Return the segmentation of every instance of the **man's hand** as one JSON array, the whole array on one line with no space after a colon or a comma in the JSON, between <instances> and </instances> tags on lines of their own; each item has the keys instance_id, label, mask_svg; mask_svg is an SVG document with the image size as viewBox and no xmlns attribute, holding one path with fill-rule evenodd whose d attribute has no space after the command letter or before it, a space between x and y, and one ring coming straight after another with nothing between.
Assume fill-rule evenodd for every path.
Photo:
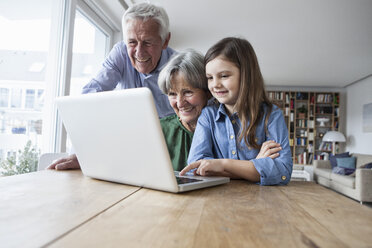
<instances>
[{"instance_id":1,"label":"man's hand","mask_svg":"<svg viewBox=\"0 0 372 248\"><path fill-rule=\"evenodd\" d=\"M73 169L80 169L80 165L78 160L75 154L73 154L69 156L64 158L59 159L55 161L50 165L45 169L48 169L62 170Z\"/></svg>"}]
</instances>

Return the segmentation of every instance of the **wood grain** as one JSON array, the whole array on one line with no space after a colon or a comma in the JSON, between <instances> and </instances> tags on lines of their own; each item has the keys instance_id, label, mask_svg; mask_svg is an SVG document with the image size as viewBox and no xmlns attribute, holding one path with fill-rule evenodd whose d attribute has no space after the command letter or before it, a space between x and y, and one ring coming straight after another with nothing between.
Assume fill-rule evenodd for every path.
<instances>
[{"instance_id":1,"label":"wood grain","mask_svg":"<svg viewBox=\"0 0 372 248\"><path fill-rule=\"evenodd\" d=\"M334 191L319 185L313 186L314 183L307 182L309 183L292 182L288 188L281 191L288 197L291 202L295 202L322 225L336 236L349 247L372 247L372 208L365 206L363 206L358 202Z\"/></svg>"},{"instance_id":2,"label":"wood grain","mask_svg":"<svg viewBox=\"0 0 372 248\"><path fill-rule=\"evenodd\" d=\"M372 226L372 210L321 186L310 182L292 182L287 186L263 187L243 181L235 180L226 185L180 194L173 194L146 189L142 189L50 245L56 247L115 247L119 246L132 247L369 247L372 243ZM354 235L359 232L357 241Z\"/></svg>"},{"instance_id":3,"label":"wood grain","mask_svg":"<svg viewBox=\"0 0 372 248\"><path fill-rule=\"evenodd\" d=\"M83 176L80 170L70 171L64 171L46 170L38 172L15 176L0 178L0 247L40 247L52 241L80 225L134 192L140 188L129 186L105 182L88 178Z\"/></svg>"}]
</instances>

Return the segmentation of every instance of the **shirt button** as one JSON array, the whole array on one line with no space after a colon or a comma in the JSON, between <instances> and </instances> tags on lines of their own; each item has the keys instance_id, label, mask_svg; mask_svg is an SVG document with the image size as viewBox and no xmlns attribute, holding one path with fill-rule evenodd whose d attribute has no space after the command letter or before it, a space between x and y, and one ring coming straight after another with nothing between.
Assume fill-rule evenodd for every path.
<instances>
[{"instance_id":1,"label":"shirt button","mask_svg":"<svg viewBox=\"0 0 372 248\"><path fill-rule=\"evenodd\" d=\"M234 120L232 120L232 124L235 124L237 122Z\"/></svg>"},{"instance_id":2,"label":"shirt button","mask_svg":"<svg viewBox=\"0 0 372 248\"><path fill-rule=\"evenodd\" d=\"M234 156L236 153L236 151L233 150L232 153Z\"/></svg>"},{"instance_id":3,"label":"shirt button","mask_svg":"<svg viewBox=\"0 0 372 248\"><path fill-rule=\"evenodd\" d=\"M234 135L232 135L231 134L230 139L234 139Z\"/></svg>"},{"instance_id":4,"label":"shirt button","mask_svg":"<svg viewBox=\"0 0 372 248\"><path fill-rule=\"evenodd\" d=\"M282 176L281 178L284 182L286 180L286 176Z\"/></svg>"}]
</instances>

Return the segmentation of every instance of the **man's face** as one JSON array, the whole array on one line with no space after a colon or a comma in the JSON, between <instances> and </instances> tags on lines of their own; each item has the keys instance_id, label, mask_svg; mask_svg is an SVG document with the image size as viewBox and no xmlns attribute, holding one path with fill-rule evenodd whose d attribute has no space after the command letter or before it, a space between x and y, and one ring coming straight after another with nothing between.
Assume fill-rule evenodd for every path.
<instances>
[{"instance_id":1,"label":"man's face","mask_svg":"<svg viewBox=\"0 0 372 248\"><path fill-rule=\"evenodd\" d=\"M169 36L164 43L163 43L159 34L159 26L157 22L151 19L144 21L140 19L132 19L127 22L126 29L126 41L128 54L130 59L133 66L138 72L142 73L147 74L151 72L156 68L161 56L162 50L166 48L168 44Z\"/></svg>"}]
</instances>

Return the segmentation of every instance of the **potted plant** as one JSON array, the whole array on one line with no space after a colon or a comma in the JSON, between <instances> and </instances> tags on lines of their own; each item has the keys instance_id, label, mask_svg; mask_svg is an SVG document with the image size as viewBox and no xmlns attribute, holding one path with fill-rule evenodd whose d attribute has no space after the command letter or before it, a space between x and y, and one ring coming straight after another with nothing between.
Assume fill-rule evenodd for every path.
<instances>
[{"instance_id":1,"label":"potted plant","mask_svg":"<svg viewBox=\"0 0 372 248\"><path fill-rule=\"evenodd\" d=\"M306 116L307 110L305 106L306 105L303 105L297 109L298 114L298 118L305 118Z\"/></svg>"}]
</instances>

